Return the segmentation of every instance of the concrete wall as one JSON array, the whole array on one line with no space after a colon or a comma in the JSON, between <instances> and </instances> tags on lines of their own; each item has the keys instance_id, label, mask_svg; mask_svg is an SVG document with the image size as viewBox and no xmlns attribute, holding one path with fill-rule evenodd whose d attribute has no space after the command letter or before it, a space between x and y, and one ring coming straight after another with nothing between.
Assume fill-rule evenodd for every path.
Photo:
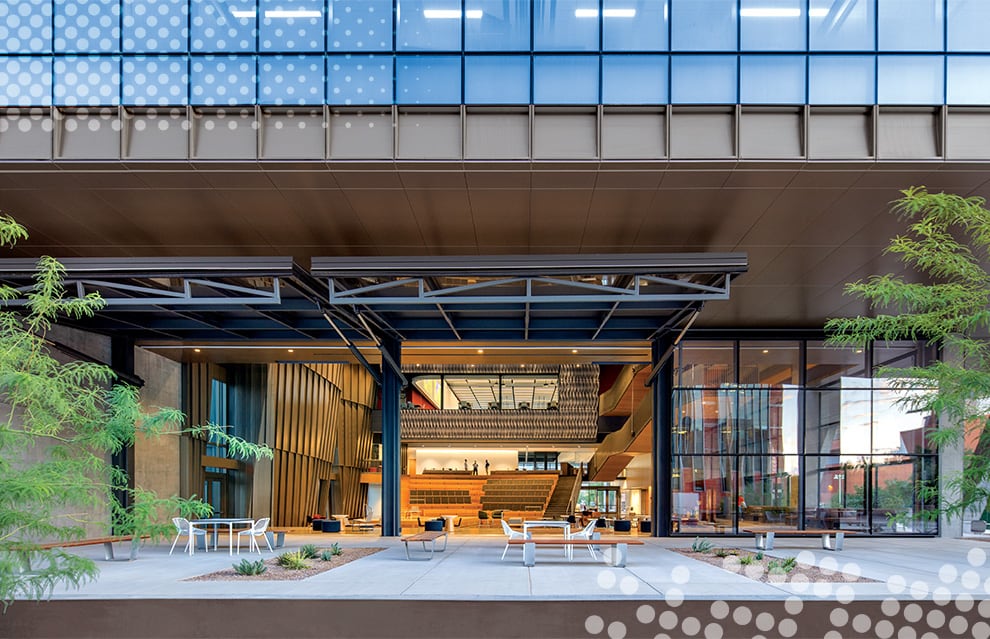
<instances>
[{"instance_id":1,"label":"concrete wall","mask_svg":"<svg viewBox=\"0 0 990 639\"><path fill-rule=\"evenodd\" d=\"M180 460L179 453L180 435L166 435L150 438L138 435L134 451L134 470L133 474L135 486L152 490L164 497L178 494L180 487ZM135 373L146 382L140 393L141 402L145 411L152 411L159 407L181 407L181 364L139 348L135 348Z\"/></svg>"}]
</instances>

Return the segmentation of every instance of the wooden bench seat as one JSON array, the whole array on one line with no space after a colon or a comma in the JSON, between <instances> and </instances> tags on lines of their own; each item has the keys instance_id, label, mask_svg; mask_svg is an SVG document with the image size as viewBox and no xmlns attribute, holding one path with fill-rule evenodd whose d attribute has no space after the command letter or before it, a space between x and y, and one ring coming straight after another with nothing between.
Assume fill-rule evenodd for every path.
<instances>
[{"instance_id":1,"label":"wooden bench seat","mask_svg":"<svg viewBox=\"0 0 990 639\"><path fill-rule=\"evenodd\" d=\"M446 549L448 532L444 531L423 531L400 539L404 543L407 560L431 560L435 552L444 552ZM409 546L409 542L421 542L423 547L423 551L427 552L426 543L427 541L431 542L428 556L421 558L415 558L410 555ZM443 547L438 549L436 545L437 540L442 537L444 541Z\"/></svg>"},{"instance_id":2,"label":"wooden bench seat","mask_svg":"<svg viewBox=\"0 0 990 639\"><path fill-rule=\"evenodd\" d=\"M644 545L642 540L624 538L580 539L565 539L548 537L546 538L514 539L507 540L509 545L522 545L524 566L535 566L535 546L563 546L567 547L580 546L614 546L615 550L612 565L616 567L625 567L627 558L627 545Z\"/></svg>"},{"instance_id":3,"label":"wooden bench seat","mask_svg":"<svg viewBox=\"0 0 990 639\"><path fill-rule=\"evenodd\" d=\"M844 530L822 529L799 530L787 528L754 527L742 529L742 532L755 535L756 550L773 550L774 542L776 536L797 537L821 537L823 549L833 551L842 551L845 536L858 534L856 532Z\"/></svg>"},{"instance_id":4,"label":"wooden bench seat","mask_svg":"<svg viewBox=\"0 0 990 639\"><path fill-rule=\"evenodd\" d=\"M103 544L106 561L114 561L113 543L129 541L133 541L133 536L111 536L96 538L69 540L36 544L24 543L10 548L19 553L25 570L30 571L30 552L38 550L49 550L55 548L64 548L79 547ZM138 545L133 545L128 559L136 559ZM147 539L149 535L144 535L140 539Z\"/></svg>"}]
</instances>

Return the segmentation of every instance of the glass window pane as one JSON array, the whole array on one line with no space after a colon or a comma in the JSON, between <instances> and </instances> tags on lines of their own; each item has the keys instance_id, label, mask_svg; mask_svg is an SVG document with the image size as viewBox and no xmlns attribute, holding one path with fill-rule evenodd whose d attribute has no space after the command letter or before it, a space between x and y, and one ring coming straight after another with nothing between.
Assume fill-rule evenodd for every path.
<instances>
[{"instance_id":1,"label":"glass window pane","mask_svg":"<svg viewBox=\"0 0 990 639\"><path fill-rule=\"evenodd\" d=\"M740 346L740 371L739 378L740 384L756 384L771 385L798 384L800 380L799 370L800 354L800 344L796 342L781 342L773 341L763 342L741 341Z\"/></svg>"},{"instance_id":2,"label":"glass window pane","mask_svg":"<svg viewBox=\"0 0 990 639\"><path fill-rule=\"evenodd\" d=\"M675 455L730 453L734 451L733 434L733 425L736 412L737 393L734 389L724 390L708 390L695 389L675 391L673 404L674 414L674 423L672 435L672 450Z\"/></svg>"},{"instance_id":3,"label":"glass window pane","mask_svg":"<svg viewBox=\"0 0 990 639\"><path fill-rule=\"evenodd\" d=\"M55 59L53 67L55 76L54 93L54 101L55 105L76 106L119 106L120 72L120 56L67 56Z\"/></svg>"},{"instance_id":4,"label":"glass window pane","mask_svg":"<svg viewBox=\"0 0 990 639\"><path fill-rule=\"evenodd\" d=\"M835 386L840 386L843 379L851 377L867 377L866 360L866 355L863 348L843 348L828 346L820 341L812 341L807 344L807 373L806 386L809 388Z\"/></svg>"},{"instance_id":5,"label":"glass window pane","mask_svg":"<svg viewBox=\"0 0 990 639\"><path fill-rule=\"evenodd\" d=\"M487 0L465 0L465 51L528 51L530 47L530 0L505 0L498 2Z\"/></svg>"},{"instance_id":6,"label":"glass window pane","mask_svg":"<svg viewBox=\"0 0 990 639\"><path fill-rule=\"evenodd\" d=\"M12 53L50 52L52 48L52 3L48 0L21 0L16 3L10 2L0 3L0 52Z\"/></svg>"},{"instance_id":7,"label":"glass window pane","mask_svg":"<svg viewBox=\"0 0 990 639\"><path fill-rule=\"evenodd\" d=\"M868 517L865 499L865 485L866 475L862 457L810 456L805 459L805 526L809 529L857 530L863 531L868 529Z\"/></svg>"},{"instance_id":8,"label":"glass window pane","mask_svg":"<svg viewBox=\"0 0 990 639\"><path fill-rule=\"evenodd\" d=\"M667 0L641 0L634 2L627 0L603 0L603 51L664 51L668 49Z\"/></svg>"},{"instance_id":9,"label":"glass window pane","mask_svg":"<svg viewBox=\"0 0 990 639\"><path fill-rule=\"evenodd\" d=\"M938 524L928 514L936 508L936 504L925 502L919 495L918 484L931 484L938 481L936 457L884 457L874 456L873 460L871 517L872 529L875 533L914 534L936 534Z\"/></svg>"},{"instance_id":10,"label":"glass window pane","mask_svg":"<svg viewBox=\"0 0 990 639\"><path fill-rule=\"evenodd\" d=\"M990 51L990 40L987 36L986 27L990 22L990 3L985 0L948 0L947 19L948 51Z\"/></svg>"},{"instance_id":11,"label":"glass window pane","mask_svg":"<svg viewBox=\"0 0 990 639\"><path fill-rule=\"evenodd\" d=\"M726 384L736 383L734 344L728 341L724 342L686 341L681 344L675 353L674 370L674 387L698 387L717 388Z\"/></svg>"},{"instance_id":12,"label":"glass window pane","mask_svg":"<svg viewBox=\"0 0 990 639\"><path fill-rule=\"evenodd\" d=\"M811 453L854 455L865 455L871 453L871 380L860 378L844 378L841 389L806 391L806 412L805 451Z\"/></svg>"},{"instance_id":13,"label":"glass window pane","mask_svg":"<svg viewBox=\"0 0 990 639\"><path fill-rule=\"evenodd\" d=\"M735 438L737 442L737 452L745 454L798 454L799 392L797 388L768 387L761 388L743 387L739 392L739 400L735 424Z\"/></svg>"},{"instance_id":14,"label":"glass window pane","mask_svg":"<svg viewBox=\"0 0 990 639\"><path fill-rule=\"evenodd\" d=\"M906 368L924 364L926 360L926 348L923 344L911 342L888 342L875 344L873 348L874 356L874 370L884 367L891 368Z\"/></svg>"},{"instance_id":15,"label":"glass window pane","mask_svg":"<svg viewBox=\"0 0 990 639\"><path fill-rule=\"evenodd\" d=\"M164 52L184 52L188 50L188 7L187 0L124 0L122 47L124 51Z\"/></svg>"},{"instance_id":16,"label":"glass window pane","mask_svg":"<svg viewBox=\"0 0 990 639\"><path fill-rule=\"evenodd\" d=\"M598 0L534 0L534 51L590 51L599 49L599 33Z\"/></svg>"},{"instance_id":17,"label":"glass window pane","mask_svg":"<svg viewBox=\"0 0 990 639\"><path fill-rule=\"evenodd\" d=\"M324 60L322 56L312 55L308 56L262 56L259 60L259 90L258 100L259 104L289 105L305 105L322 104L324 96Z\"/></svg>"},{"instance_id":18,"label":"glass window pane","mask_svg":"<svg viewBox=\"0 0 990 639\"><path fill-rule=\"evenodd\" d=\"M192 0L192 27L190 47L192 51L213 52L237 52L254 51L256 47L256 0L229 0L221 5L213 0Z\"/></svg>"},{"instance_id":19,"label":"glass window pane","mask_svg":"<svg viewBox=\"0 0 990 639\"><path fill-rule=\"evenodd\" d=\"M461 47L461 0L398 0L398 20L396 32L396 49L400 51L459 51Z\"/></svg>"},{"instance_id":20,"label":"glass window pane","mask_svg":"<svg viewBox=\"0 0 990 639\"><path fill-rule=\"evenodd\" d=\"M724 456L674 456L671 482L672 532L687 535L707 535L732 533L737 500L735 487L736 483L735 458Z\"/></svg>"},{"instance_id":21,"label":"glass window pane","mask_svg":"<svg viewBox=\"0 0 990 639\"><path fill-rule=\"evenodd\" d=\"M11 56L0 58L0 91L0 106L52 106L52 62L50 57L43 58L23 56L18 57Z\"/></svg>"},{"instance_id":22,"label":"glass window pane","mask_svg":"<svg viewBox=\"0 0 990 639\"><path fill-rule=\"evenodd\" d=\"M233 56L193 56L191 60L191 103L199 105L236 105L253 104L255 100L255 56L243 55Z\"/></svg>"},{"instance_id":23,"label":"glass window pane","mask_svg":"<svg viewBox=\"0 0 990 639\"><path fill-rule=\"evenodd\" d=\"M396 101L401 104L461 104L461 56L404 56L397 61L396 82Z\"/></svg>"},{"instance_id":24,"label":"glass window pane","mask_svg":"<svg viewBox=\"0 0 990 639\"><path fill-rule=\"evenodd\" d=\"M741 0L740 17L741 49L745 51L778 50L800 51L806 48L806 33L803 8L805 4L804 0Z\"/></svg>"},{"instance_id":25,"label":"glass window pane","mask_svg":"<svg viewBox=\"0 0 990 639\"><path fill-rule=\"evenodd\" d=\"M331 16L326 47L328 51L392 51L392 0L363 0L359 3L349 0L334 0L330 6Z\"/></svg>"},{"instance_id":26,"label":"glass window pane","mask_svg":"<svg viewBox=\"0 0 990 639\"><path fill-rule=\"evenodd\" d=\"M875 103L875 56L811 56L809 63L809 103L834 105L855 104L863 105Z\"/></svg>"},{"instance_id":27,"label":"glass window pane","mask_svg":"<svg viewBox=\"0 0 990 639\"><path fill-rule=\"evenodd\" d=\"M546 410L550 405L559 406L559 397L557 380L556 376L534 376L502 375L501 380L501 402L500 407L504 410ZM490 386L485 384L484 378L479 379L473 378L473 385L467 397L475 408L488 408L491 401L498 397L490 397Z\"/></svg>"},{"instance_id":28,"label":"glass window pane","mask_svg":"<svg viewBox=\"0 0 990 639\"><path fill-rule=\"evenodd\" d=\"M607 55L602 57L602 103L607 104L627 104L631 105L644 104L663 104L667 103L668 65L668 55Z\"/></svg>"},{"instance_id":29,"label":"glass window pane","mask_svg":"<svg viewBox=\"0 0 990 639\"><path fill-rule=\"evenodd\" d=\"M534 104L598 104L599 57L595 56L539 56L534 59Z\"/></svg>"},{"instance_id":30,"label":"glass window pane","mask_svg":"<svg viewBox=\"0 0 990 639\"><path fill-rule=\"evenodd\" d=\"M877 454L921 454L935 451L928 441L928 432L935 427L934 417L928 412L915 409L923 399L922 391L893 387L895 382L885 379L875 379L874 384L873 409L873 436L872 453Z\"/></svg>"},{"instance_id":31,"label":"glass window pane","mask_svg":"<svg viewBox=\"0 0 990 639\"><path fill-rule=\"evenodd\" d=\"M441 376L437 375L416 376L411 380L411 384L415 392L411 396L411 401L416 405L424 409L439 409L443 407L443 400L444 390ZM456 406L456 400L454 400L454 406Z\"/></svg>"},{"instance_id":32,"label":"glass window pane","mask_svg":"<svg viewBox=\"0 0 990 639\"><path fill-rule=\"evenodd\" d=\"M119 27L120 5L118 0L90 0L86 1L68 0L56 0L54 20L54 50L60 52L114 52L120 49L120 31Z\"/></svg>"},{"instance_id":33,"label":"glass window pane","mask_svg":"<svg viewBox=\"0 0 990 639\"><path fill-rule=\"evenodd\" d=\"M799 470L797 455L744 455L739 458L739 494L741 499L737 499L737 506L739 510L739 529L753 525L769 525L775 528L796 528L798 523Z\"/></svg>"},{"instance_id":34,"label":"glass window pane","mask_svg":"<svg viewBox=\"0 0 990 639\"><path fill-rule=\"evenodd\" d=\"M672 0L671 15L672 49L679 51L735 51L737 47L737 31L736 0Z\"/></svg>"},{"instance_id":35,"label":"glass window pane","mask_svg":"<svg viewBox=\"0 0 990 639\"><path fill-rule=\"evenodd\" d=\"M389 55L340 55L328 57L328 103L338 105L352 105L391 104L393 100L393 57Z\"/></svg>"},{"instance_id":36,"label":"glass window pane","mask_svg":"<svg viewBox=\"0 0 990 639\"><path fill-rule=\"evenodd\" d=\"M805 104L805 71L806 57L794 55L788 56L772 55L770 56L742 56L740 74L740 102L744 104Z\"/></svg>"},{"instance_id":37,"label":"glass window pane","mask_svg":"<svg viewBox=\"0 0 990 639\"><path fill-rule=\"evenodd\" d=\"M880 51L941 51L943 47L943 0L878 0L878 45Z\"/></svg>"},{"instance_id":38,"label":"glass window pane","mask_svg":"<svg viewBox=\"0 0 990 639\"><path fill-rule=\"evenodd\" d=\"M877 103L882 104L944 104L944 65L943 56L914 56L897 55L895 56L879 56L878 70Z\"/></svg>"},{"instance_id":39,"label":"glass window pane","mask_svg":"<svg viewBox=\"0 0 990 639\"><path fill-rule=\"evenodd\" d=\"M826 51L873 51L875 47L875 2L871 0L847 0L843 2L832 0L810 0L809 9L809 23L810 49Z\"/></svg>"},{"instance_id":40,"label":"glass window pane","mask_svg":"<svg viewBox=\"0 0 990 639\"><path fill-rule=\"evenodd\" d=\"M260 22L259 51L322 51L324 47L324 29L323 0L261 0L260 4L262 13Z\"/></svg>"},{"instance_id":41,"label":"glass window pane","mask_svg":"<svg viewBox=\"0 0 990 639\"><path fill-rule=\"evenodd\" d=\"M466 56L465 61L465 103L470 104L530 104L530 56Z\"/></svg>"},{"instance_id":42,"label":"glass window pane","mask_svg":"<svg viewBox=\"0 0 990 639\"><path fill-rule=\"evenodd\" d=\"M696 56L673 56L672 65L671 102L682 104L733 104L737 102L737 56L721 55L698 55Z\"/></svg>"},{"instance_id":43,"label":"glass window pane","mask_svg":"<svg viewBox=\"0 0 990 639\"><path fill-rule=\"evenodd\" d=\"M133 56L124 59L122 67L123 71L123 101L124 105L149 106L182 105L188 104L187 93L188 78L186 57L173 56Z\"/></svg>"},{"instance_id":44,"label":"glass window pane","mask_svg":"<svg viewBox=\"0 0 990 639\"><path fill-rule=\"evenodd\" d=\"M990 56L949 56L947 63L947 94L946 103L954 105L983 105L990 104Z\"/></svg>"}]
</instances>

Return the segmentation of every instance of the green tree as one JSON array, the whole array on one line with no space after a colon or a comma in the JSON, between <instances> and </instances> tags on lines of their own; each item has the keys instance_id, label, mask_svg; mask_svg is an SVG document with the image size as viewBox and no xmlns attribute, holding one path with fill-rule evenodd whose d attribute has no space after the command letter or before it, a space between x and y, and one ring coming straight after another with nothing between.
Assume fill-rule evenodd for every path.
<instances>
[{"instance_id":1,"label":"green tree","mask_svg":"<svg viewBox=\"0 0 990 639\"><path fill-rule=\"evenodd\" d=\"M58 585L78 586L97 577L96 563L58 548L39 549L39 541L81 539L93 523L118 534L134 534L132 558L143 535L159 539L174 532L171 515L198 516L209 514L211 506L195 498L161 497L139 487L129 488L127 474L110 463L111 455L133 445L138 434L149 436L184 433L203 438L213 435L226 442L231 455L243 458L272 457L269 448L229 436L221 425L183 427L184 414L173 408L160 408L147 413L140 404L138 389L118 382L109 366L83 361L60 362L51 351L45 335L60 316L79 318L91 316L105 304L96 294L73 300L64 295L62 266L52 257L40 258L32 287L24 296L23 306L8 304L23 293L0 283L0 600L5 606L17 597L44 598ZM25 229L9 216L0 215L0 245L11 246L28 236ZM128 492L130 507L122 508L113 493Z\"/></svg>"},{"instance_id":2,"label":"green tree","mask_svg":"<svg viewBox=\"0 0 990 639\"><path fill-rule=\"evenodd\" d=\"M865 346L871 343L905 339L925 341L938 347L945 356L927 366L880 370L879 374L889 377L895 388L904 389L904 401L911 410L929 411L939 417L939 428L927 434L936 446L964 444L963 471L946 475L941 487L928 483L917 487L923 501L938 503L938 512L954 518L975 511L990 517L990 403L990 344L987 339L990 321L990 275L985 268L990 256L990 215L983 198L929 192L923 187L910 187L894 203L892 210L907 221L907 232L892 239L885 252L898 256L905 265L920 274L923 281L914 281L889 273L846 285L846 293L865 300L874 313L868 317L830 319L825 326L832 344Z\"/></svg>"}]
</instances>

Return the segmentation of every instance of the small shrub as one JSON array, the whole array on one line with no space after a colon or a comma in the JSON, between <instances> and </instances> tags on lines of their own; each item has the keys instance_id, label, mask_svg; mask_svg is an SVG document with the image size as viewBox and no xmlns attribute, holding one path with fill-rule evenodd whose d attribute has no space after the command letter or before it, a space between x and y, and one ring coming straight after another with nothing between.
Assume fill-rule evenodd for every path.
<instances>
[{"instance_id":1,"label":"small shrub","mask_svg":"<svg viewBox=\"0 0 990 639\"><path fill-rule=\"evenodd\" d=\"M746 566L751 565L754 561L754 557L751 555L742 556L739 560L741 565Z\"/></svg>"},{"instance_id":2,"label":"small shrub","mask_svg":"<svg viewBox=\"0 0 990 639\"><path fill-rule=\"evenodd\" d=\"M312 544L306 544L300 548L298 552L305 558L309 559L316 558L318 554L316 547Z\"/></svg>"},{"instance_id":3,"label":"small shrub","mask_svg":"<svg viewBox=\"0 0 990 639\"><path fill-rule=\"evenodd\" d=\"M703 539L697 536L691 546L693 552L702 553L707 553L712 549L713 545L711 542L706 539Z\"/></svg>"},{"instance_id":4,"label":"small shrub","mask_svg":"<svg viewBox=\"0 0 990 639\"><path fill-rule=\"evenodd\" d=\"M343 550L341 548L338 543L333 543L330 549L331 556L339 556L343 554Z\"/></svg>"},{"instance_id":5,"label":"small shrub","mask_svg":"<svg viewBox=\"0 0 990 639\"><path fill-rule=\"evenodd\" d=\"M284 568L292 570L299 570L306 569L308 566L306 558L299 550L295 552L290 552L280 555L277 560L278 565Z\"/></svg>"},{"instance_id":6,"label":"small shrub","mask_svg":"<svg viewBox=\"0 0 990 639\"><path fill-rule=\"evenodd\" d=\"M785 573L785 570L783 569L782 562L778 560L772 560L767 563L766 569L769 574L776 574L781 575Z\"/></svg>"},{"instance_id":7,"label":"small shrub","mask_svg":"<svg viewBox=\"0 0 990 639\"><path fill-rule=\"evenodd\" d=\"M730 554L728 550L724 548L719 548L714 551L715 556L720 558L724 558L728 556Z\"/></svg>"},{"instance_id":8,"label":"small shrub","mask_svg":"<svg viewBox=\"0 0 990 639\"><path fill-rule=\"evenodd\" d=\"M259 575L263 574L267 569L263 560L252 561L244 559L232 566L237 574L246 576Z\"/></svg>"},{"instance_id":9,"label":"small shrub","mask_svg":"<svg viewBox=\"0 0 990 639\"><path fill-rule=\"evenodd\" d=\"M323 550L319 556L320 560L325 561L331 561L334 556L333 552L330 550Z\"/></svg>"},{"instance_id":10,"label":"small shrub","mask_svg":"<svg viewBox=\"0 0 990 639\"><path fill-rule=\"evenodd\" d=\"M764 559L764 555L762 551L756 553L755 558L757 561L761 561Z\"/></svg>"},{"instance_id":11,"label":"small shrub","mask_svg":"<svg viewBox=\"0 0 990 639\"><path fill-rule=\"evenodd\" d=\"M797 562L795 557L790 557L783 561L782 566L781 564L782 569L786 572L790 572L797 566Z\"/></svg>"}]
</instances>

